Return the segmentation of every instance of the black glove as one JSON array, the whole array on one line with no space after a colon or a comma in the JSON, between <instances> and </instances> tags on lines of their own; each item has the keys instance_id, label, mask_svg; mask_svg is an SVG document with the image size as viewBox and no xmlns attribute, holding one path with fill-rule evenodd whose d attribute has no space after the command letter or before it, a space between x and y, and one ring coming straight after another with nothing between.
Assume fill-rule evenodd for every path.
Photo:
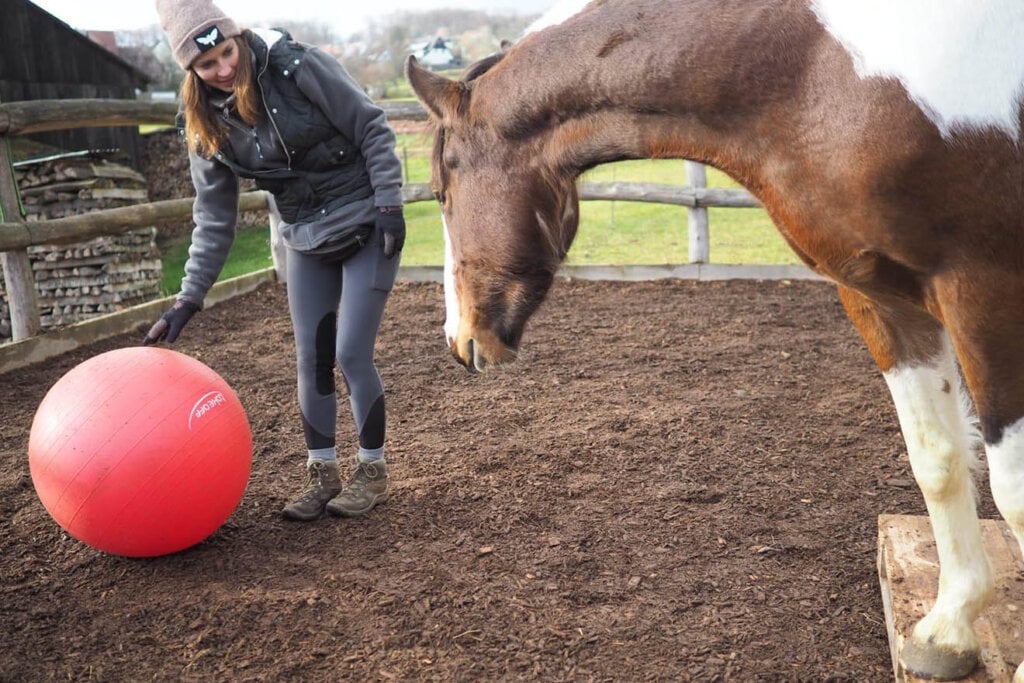
<instances>
[{"instance_id":1,"label":"black glove","mask_svg":"<svg viewBox=\"0 0 1024 683\"><path fill-rule=\"evenodd\" d=\"M143 345L151 345L164 340L171 344L175 341L184 327L194 314L200 310L200 306L190 301L178 300L152 327L146 335L143 341Z\"/></svg>"},{"instance_id":2,"label":"black glove","mask_svg":"<svg viewBox=\"0 0 1024 683\"><path fill-rule=\"evenodd\" d=\"M402 206L393 206L391 207L378 207L376 226L382 235L383 253L388 260L403 249L406 233L406 226Z\"/></svg>"}]
</instances>

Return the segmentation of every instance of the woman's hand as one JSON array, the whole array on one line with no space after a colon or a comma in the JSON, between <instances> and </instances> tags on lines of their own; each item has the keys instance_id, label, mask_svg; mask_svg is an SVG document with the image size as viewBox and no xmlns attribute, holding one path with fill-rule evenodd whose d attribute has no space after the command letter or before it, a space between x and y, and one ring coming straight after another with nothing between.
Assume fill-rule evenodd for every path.
<instances>
[{"instance_id":1,"label":"woman's hand","mask_svg":"<svg viewBox=\"0 0 1024 683\"><path fill-rule=\"evenodd\" d=\"M164 340L171 344L175 341L184 327L194 314L200 310L200 306L190 301L178 300L151 328L143 340L143 345L151 345Z\"/></svg>"},{"instance_id":2,"label":"woman's hand","mask_svg":"<svg viewBox=\"0 0 1024 683\"><path fill-rule=\"evenodd\" d=\"M381 233L384 256L389 259L403 249L406 233L406 226L402 206L391 206L389 207L378 207L376 226Z\"/></svg>"}]
</instances>

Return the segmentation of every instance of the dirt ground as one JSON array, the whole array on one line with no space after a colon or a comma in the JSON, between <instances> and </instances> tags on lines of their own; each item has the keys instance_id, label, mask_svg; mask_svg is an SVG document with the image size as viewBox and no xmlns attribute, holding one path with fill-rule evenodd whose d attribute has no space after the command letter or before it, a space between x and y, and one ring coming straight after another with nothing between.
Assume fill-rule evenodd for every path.
<instances>
[{"instance_id":1,"label":"dirt ground","mask_svg":"<svg viewBox=\"0 0 1024 683\"><path fill-rule=\"evenodd\" d=\"M144 560L108 556L68 537L48 516L34 493L25 453L32 416L48 388L75 364L97 353L136 342L138 335L118 338L0 378L0 680L391 681L891 681L888 643L875 569L877 516L882 513L924 514L884 383L828 285L816 282L559 282L530 327L517 365L477 377L456 365L443 345L440 285L403 283L395 288L379 342L378 360L387 388L393 499L366 518L298 524L283 521L278 510L302 486L304 454L295 398L292 344L283 286L274 284L199 314L174 348L202 359L234 386L250 416L255 444L252 477L240 505L224 526L202 544L176 555ZM339 441L353 439L345 401ZM997 516L985 493L982 516Z\"/></svg>"}]
</instances>

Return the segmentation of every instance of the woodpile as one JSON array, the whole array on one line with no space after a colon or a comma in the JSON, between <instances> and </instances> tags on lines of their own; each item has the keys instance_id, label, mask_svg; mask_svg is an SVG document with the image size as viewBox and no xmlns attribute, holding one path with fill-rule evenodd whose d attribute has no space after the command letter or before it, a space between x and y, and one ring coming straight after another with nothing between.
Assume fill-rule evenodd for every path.
<instances>
[{"instance_id":1,"label":"woodpile","mask_svg":"<svg viewBox=\"0 0 1024 683\"><path fill-rule=\"evenodd\" d=\"M156 201L194 197L194 189L191 179L187 149L184 139L176 129L166 129L142 135L142 170L148 182L149 201ZM194 226L192 221L162 223L159 227L157 242L162 247L190 234ZM242 212L239 216L238 227L267 226L268 220L265 212ZM240 190L244 192L256 189L255 182L243 178L240 182Z\"/></svg>"},{"instance_id":2,"label":"woodpile","mask_svg":"<svg viewBox=\"0 0 1024 683\"><path fill-rule=\"evenodd\" d=\"M162 270L154 226L116 236L102 237L74 245L29 247L28 251L36 285L43 330L117 311L159 297ZM105 209L149 202L146 178L132 169L113 162L100 153L57 156L29 163L17 164L15 170L27 221L41 221ZM0 342L10 339L9 313L6 297L0 285Z\"/></svg>"},{"instance_id":3,"label":"woodpile","mask_svg":"<svg viewBox=\"0 0 1024 683\"><path fill-rule=\"evenodd\" d=\"M0 344L10 340L12 336L12 331L10 319L10 311L5 289L5 284L1 269L0 272Z\"/></svg>"},{"instance_id":4,"label":"woodpile","mask_svg":"<svg viewBox=\"0 0 1024 683\"><path fill-rule=\"evenodd\" d=\"M188 154L184 140L177 130L172 128L153 132L142 136L142 170L148 182L149 201L156 201L194 197L194 192L189 167ZM194 225L192 220L160 224L157 241L161 247L190 234Z\"/></svg>"}]
</instances>

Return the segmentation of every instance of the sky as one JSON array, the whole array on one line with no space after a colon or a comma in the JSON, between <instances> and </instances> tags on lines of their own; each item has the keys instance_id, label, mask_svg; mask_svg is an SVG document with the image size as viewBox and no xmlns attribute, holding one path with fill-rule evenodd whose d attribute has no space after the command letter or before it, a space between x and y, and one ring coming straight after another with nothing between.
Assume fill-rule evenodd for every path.
<instances>
[{"instance_id":1,"label":"sky","mask_svg":"<svg viewBox=\"0 0 1024 683\"><path fill-rule=\"evenodd\" d=\"M265 26L263 22L280 21L287 16L299 21L322 21L328 23L340 34L346 35L363 28L368 20L379 19L398 11L417 11L446 8L468 9L525 14L542 13L554 4L556 0L373 0L369 2L346 2L342 0L291 0L283 3L279 0L216 0L215 4L240 25L256 27ZM37 5L78 30L132 30L159 23L154 0L31 0Z\"/></svg>"}]
</instances>

